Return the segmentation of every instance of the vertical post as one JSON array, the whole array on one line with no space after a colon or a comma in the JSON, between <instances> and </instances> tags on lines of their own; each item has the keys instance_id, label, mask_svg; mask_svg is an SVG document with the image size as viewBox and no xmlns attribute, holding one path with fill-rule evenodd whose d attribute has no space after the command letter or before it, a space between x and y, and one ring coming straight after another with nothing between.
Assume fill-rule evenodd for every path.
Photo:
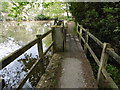
<instances>
[{"instance_id":1,"label":"vertical post","mask_svg":"<svg viewBox=\"0 0 120 90\"><path fill-rule=\"evenodd\" d=\"M53 32L52 33L52 38L54 43L53 44L53 53L58 52L63 52L64 50L64 36L63 27L59 26L56 26L52 27Z\"/></svg>"},{"instance_id":2,"label":"vertical post","mask_svg":"<svg viewBox=\"0 0 120 90\"><path fill-rule=\"evenodd\" d=\"M104 68L105 69L107 64L108 56L110 56L106 53L106 49L107 47L110 48L110 44L108 43L104 43L103 46L103 48L100 60L99 68L97 78L97 82L99 86L100 78L101 80L103 76L102 73L102 69Z\"/></svg>"},{"instance_id":3,"label":"vertical post","mask_svg":"<svg viewBox=\"0 0 120 90\"><path fill-rule=\"evenodd\" d=\"M87 35L88 29L86 29L85 35L85 39L84 48L84 52L87 53L87 48L86 44L88 44L88 33Z\"/></svg>"},{"instance_id":4,"label":"vertical post","mask_svg":"<svg viewBox=\"0 0 120 90\"><path fill-rule=\"evenodd\" d=\"M80 41L81 43L82 33L82 28L80 26Z\"/></svg>"},{"instance_id":5,"label":"vertical post","mask_svg":"<svg viewBox=\"0 0 120 90\"><path fill-rule=\"evenodd\" d=\"M77 35L79 38L79 30L78 21L76 24L76 31L78 32Z\"/></svg>"},{"instance_id":6,"label":"vertical post","mask_svg":"<svg viewBox=\"0 0 120 90\"><path fill-rule=\"evenodd\" d=\"M39 58L41 58L40 64L41 68L41 73L43 74L45 72L44 65L44 61L43 63L44 57L43 50L42 39L42 35L36 35L36 36L38 39L38 44L37 42L38 50Z\"/></svg>"}]
</instances>

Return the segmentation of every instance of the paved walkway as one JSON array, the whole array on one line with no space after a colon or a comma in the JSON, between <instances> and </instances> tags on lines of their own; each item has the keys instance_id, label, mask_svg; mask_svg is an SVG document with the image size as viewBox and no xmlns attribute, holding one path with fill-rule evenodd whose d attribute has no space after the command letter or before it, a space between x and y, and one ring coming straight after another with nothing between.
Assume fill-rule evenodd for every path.
<instances>
[{"instance_id":1,"label":"paved walkway","mask_svg":"<svg viewBox=\"0 0 120 90\"><path fill-rule=\"evenodd\" d=\"M66 48L64 53L63 56L64 57L62 61L62 66L61 75L59 79L59 83L58 84L59 88L97 88L96 79L95 81L94 76L89 62L85 55L79 40L77 37L77 36L72 35L70 29L67 30L69 30L67 35L66 44ZM71 24L69 24L68 23L68 28L69 26L70 25L71 27Z\"/></svg>"}]
</instances>

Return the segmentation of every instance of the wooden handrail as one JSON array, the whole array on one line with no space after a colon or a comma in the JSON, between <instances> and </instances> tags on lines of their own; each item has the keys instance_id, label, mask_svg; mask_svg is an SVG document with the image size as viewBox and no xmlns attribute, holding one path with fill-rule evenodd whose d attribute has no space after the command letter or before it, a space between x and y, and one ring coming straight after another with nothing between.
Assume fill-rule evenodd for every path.
<instances>
[{"instance_id":1,"label":"wooden handrail","mask_svg":"<svg viewBox=\"0 0 120 90\"><path fill-rule=\"evenodd\" d=\"M120 64L120 56L116 53L115 53L113 49L109 48L108 49L107 47L106 52L112 57Z\"/></svg>"},{"instance_id":2,"label":"wooden handrail","mask_svg":"<svg viewBox=\"0 0 120 90\"><path fill-rule=\"evenodd\" d=\"M46 37L46 36L52 32L52 30L49 30L49 31L42 35L42 39Z\"/></svg>"},{"instance_id":3,"label":"wooden handrail","mask_svg":"<svg viewBox=\"0 0 120 90\"><path fill-rule=\"evenodd\" d=\"M19 56L25 52L33 46L39 41L37 37L35 40L34 38L34 40L30 42L26 45L15 51L1 60L0 61L0 65L2 65L2 68L0 68L1 69L8 65L9 64L14 60L19 57ZM46 36L52 32L52 30L49 31L42 35L42 39L46 37Z\"/></svg>"},{"instance_id":4,"label":"wooden handrail","mask_svg":"<svg viewBox=\"0 0 120 90\"><path fill-rule=\"evenodd\" d=\"M111 48L107 48L106 52L111 56L120 64L120 56L118 54L113 51L115 50ZM90 36L88 37L91 37L102 49L103 47L103 43L92 34L89 32L86 33ZM84 32L86 32L86 29L83 28L82 25L79 25L78 23L79 28L80 26ZM79 33L78 30L77 33Z\"/></svg>"},{"instance_id":5,"label":"wooden handrail","mask_svg":"<svg viewBox=\"0 0 120 90\"><path fill-rule=\"evenodd\" d=\"M21 48L15 51L11 54L8 56L4 58L0 61L0 65L2 65L2 68L0 68L1 69L8 65L9 64L18 57L33 46L33 45L37 44L38 46L39 59L35 62L28 72L27 74L19 83L15 88L17 89L21 89L27 80L31 75L33 71L34 71L36 66L40 63L41 69L41 74L43 74L45 70L44 71L44 66L43 61L44 57L51 48L53 46L53 42L51 43L45 52L43 52L43 46L42 39L44 38L51 33L52 33L53 30L49 30L49 31L45 33L42 35L36 35L37 38ZM64 24L62 24L64 22L61 23L63 27L64 27Z\"/></svg>"},{"instance_id":6,"label":"wooden handrail","mask_svg":"<svg viewBox=\"0 0 120 90\"><path fill-rule=\"evenodd\" d=\"M37 37L36 39L32 41L26 45L15 51L1 60L0 61L0 65L2 65L2 68L0 68L1 69L8 65L9 64L18 57L30 48L38 42L38 41Z\"/></svg>"},{"instance_id":7,"label":"wooden handrail","mask_svg":"<svg viewBox=\"0 0 120 90\"><path fill-rule=\"evenodd\" d=\"M80 37L80 40L82 40L84 44L84 49L86 53L86 46L87 48L96 62L99 67L98 75L97 79L98 79L98 85L100 81L99 80L101 78L101 74L104 76L109 83L109 86L112 88L118 88L118 87L110 76L105 69L107 63L108 57L109 56L113 57L120 65L120 56L116 53L113 51L115 50L109 47L104 46L107 44L105 43L103 43L97 38L87 30L85 28L84 29L82 25L76 24L80 27L80 33L77 28L77 32ZM90 47L88 43L88 36L94 40L103 50L102 49L101 60L99 60L93 51ZM82 35L82 31L86 32L85 33L85 40Z\"/></svg>"}]
</instances>

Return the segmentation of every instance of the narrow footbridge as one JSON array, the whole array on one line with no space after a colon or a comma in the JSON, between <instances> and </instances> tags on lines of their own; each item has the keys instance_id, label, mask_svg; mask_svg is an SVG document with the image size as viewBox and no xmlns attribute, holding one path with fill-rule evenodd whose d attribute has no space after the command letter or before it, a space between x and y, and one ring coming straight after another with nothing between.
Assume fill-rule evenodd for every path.
<instances>
[{"instance_id":1,"label":"narrow footbridge","mask_svg":"<svg viewBox=\"0 0 120 90\"><path fill-rule=\"evenodd\" d=\"M36 35L36 39L32 41L23 47L14 52L8 56L2 59L0 62L1 67L0 68L2 69L5 67L22 54L36 44L37 44L38 48L39 58L33 65L26 75L14 88L17 89L21 89L28 79L32 74L37 66L40 65L41 78L39 78L39 81L35 88L96 88L100 87L105 88L109 88L118 89L118 87L116 84L107 72L106 69L107 61L109 60L109 56L110 56L120 64L120 56L116 54L112 48L111 48L109 43L103 43L92 34L90 33L88 29L83 28L83 26L78 24L77 25L76 31L78 31L74 34L72 33L67 29L69 28L68 24L65 24L64 21L59 20L54 22L54 24L48 32L42 35ZM99 67L97 77L97 79L95 79L91 66L88 59L87 60L86 53L89 52ZM102 49L100 61L89 45L88 40L89 42L89 38L93 39L97 45L98 44ZM51 43L48 48L44 53L43 51L43 45L42 41L45 37L49 35L49 33L52 37L52 39ZM44 59L46 55L50 50L53 54L52 53L52 58L47 62L49 62L47 66L45 68ZM0 80L1 85L3 80ZM83 45L81 45L81 42L83 42ZM0 86L0 87L4 88L2 87L4 86Z\"/></svg>"}]
</instances>

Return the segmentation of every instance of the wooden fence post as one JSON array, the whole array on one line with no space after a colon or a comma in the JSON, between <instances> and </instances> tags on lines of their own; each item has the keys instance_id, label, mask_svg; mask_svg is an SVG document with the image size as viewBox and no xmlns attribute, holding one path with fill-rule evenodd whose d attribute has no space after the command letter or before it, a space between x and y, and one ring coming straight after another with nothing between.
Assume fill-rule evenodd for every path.
<instances>
[{"instance_id":1,"label":"wooden fence post","mask_svg":"<svg viewBox=\"0 0 120 90\"><path fill-rule=\"evenodd\" d=\"M41 73L43 74L45 71L44 65L44 61L42 60L44 60L43 47L42 39L42 35L36 35L36 36L38 39L38 43L37 44L38 50L39 58L42 58L40 62L41 68Z\"/></svg>"},{"instance_id":2,"label":"wooden fence post","mask_svg":"<svg viewBox=\"0 0 120 90\"><path fill-rule=\"evenodd\" d=\"M86 44L88 44L88 36L87 32L90 30L86 29L85 35L85 39L84 48L84 52L87 53L87 48Z\"/></svg>"},{"instance_id":3,"label":"wooden fence post","mask_svg":"<svg viewBox=\"0 0 120 90\"><path fill-rule=\"evenodd\" d=\"M111 47L109 43L105 43L104 42L103 47L100 60L99 68L97 78L97 82L99 86L100 84L100 79L104 78L103 77L102 72L103 67L105 70L107 63L107 61L109 56L106 52L106 48L110 48Z\"/></svg>"},{"instance_id":4,"label":"wooden fence post","mask_svg":"<svg viewBox=\"0 0 120 90\"><path fill-rule=\"evenodd\" d=\"M81 43L82 33L82 28L80 28L80 41Z\"/></svg>"}]
</instances>

